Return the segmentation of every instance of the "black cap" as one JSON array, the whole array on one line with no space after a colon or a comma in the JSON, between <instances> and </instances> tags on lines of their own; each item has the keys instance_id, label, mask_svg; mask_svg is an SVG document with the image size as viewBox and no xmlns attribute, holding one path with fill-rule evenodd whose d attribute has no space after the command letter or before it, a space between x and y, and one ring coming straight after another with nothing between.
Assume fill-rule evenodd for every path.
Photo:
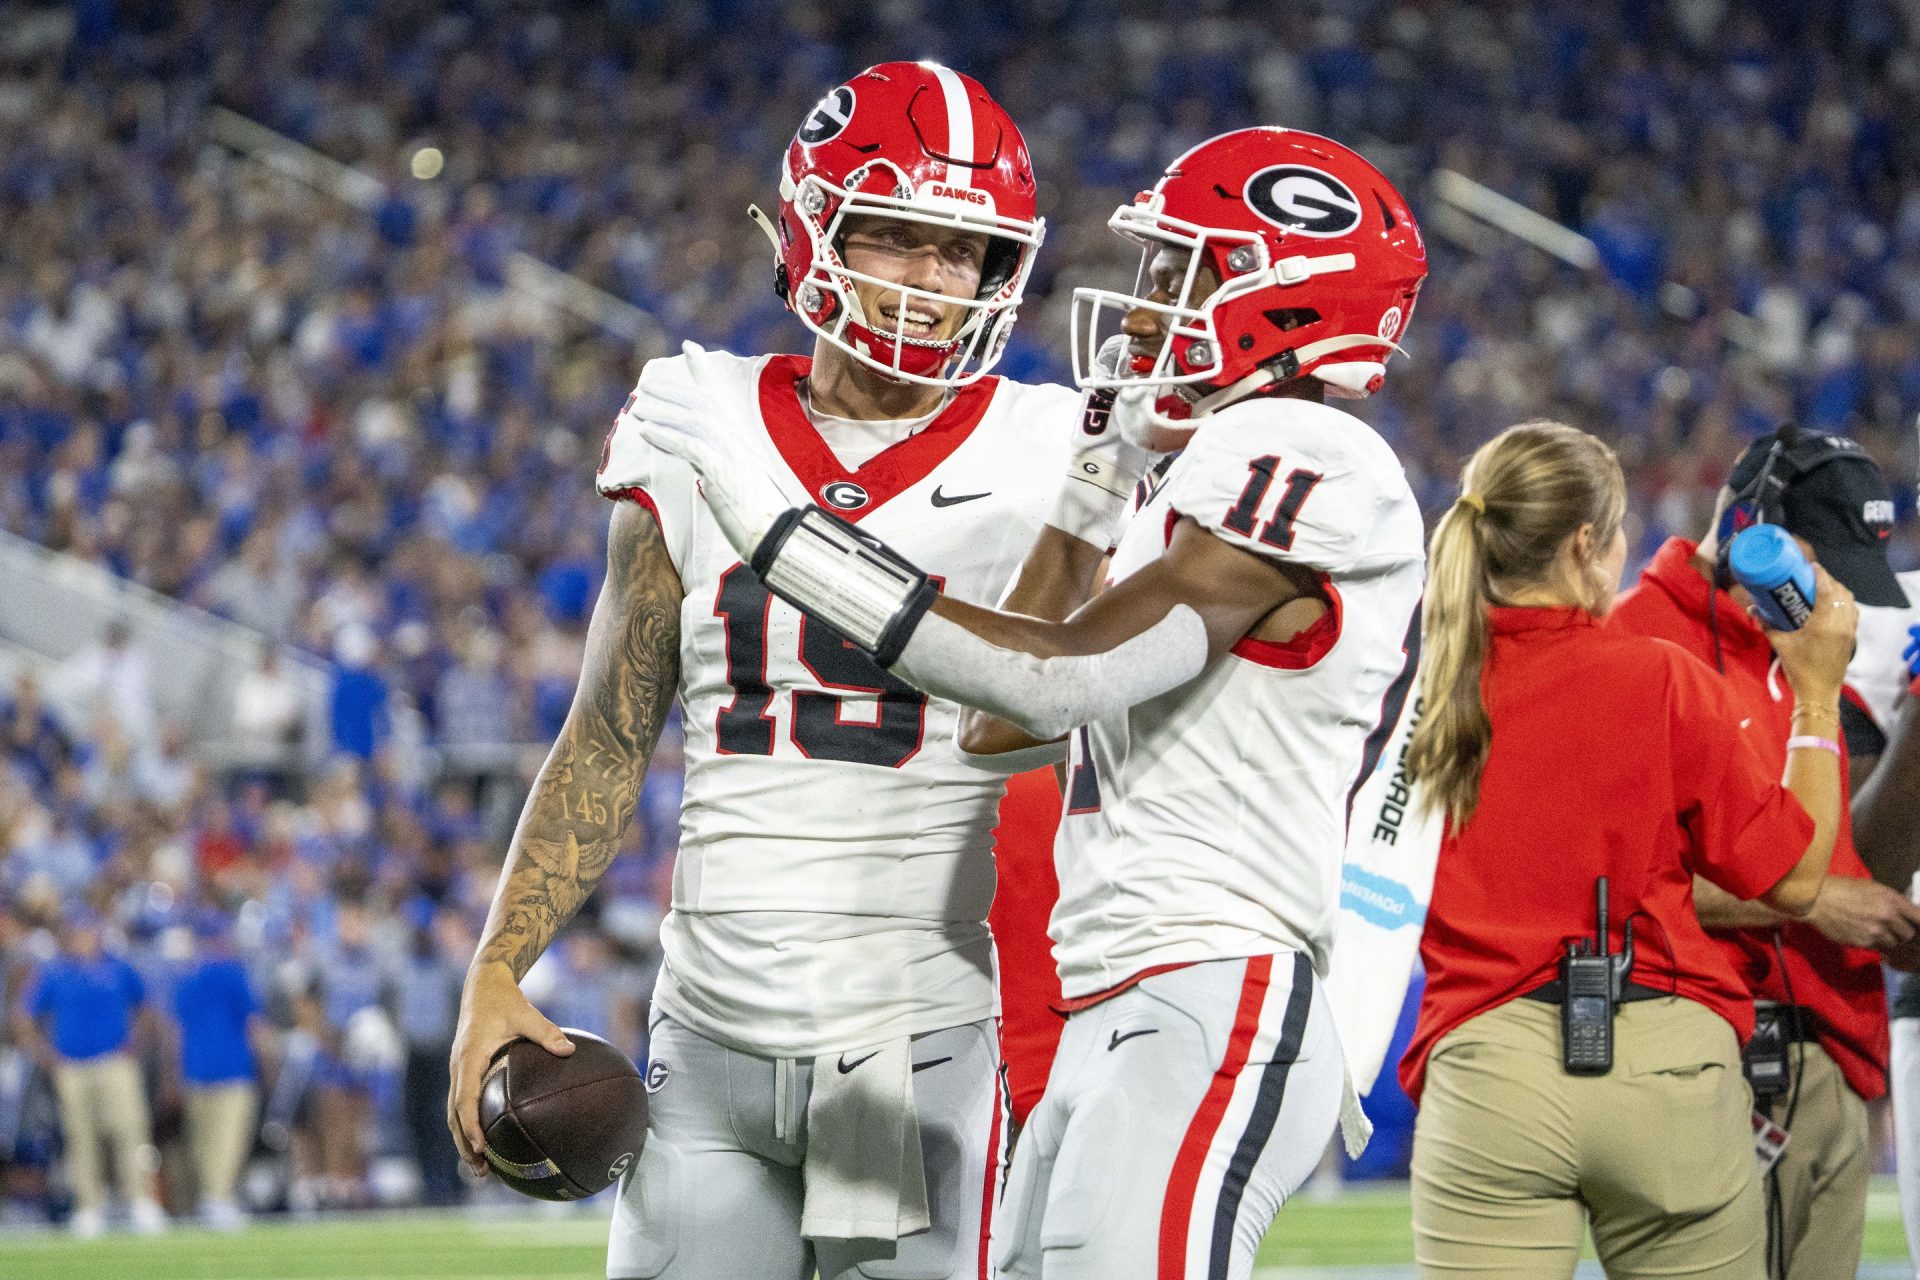
<instances>
[{"instance_id":1,"label":"black cap","mask_svg":"<svg viewBox=\"0 0 1920 1280\"><path fill-rule=\"evenodd\" d=\"M1771 474L1779 483L1777 507L1765 515L1810 544L1820 563L1864 605L1908 608L1909 602L1889 564L1886 552L1894 521L1894 506L1879 467L1856 441L1839 436L1787 428L1751 443L1735 464L1727 485L1744 498L1778 443L1782 453Z\"/></svg>"}]
</instances>

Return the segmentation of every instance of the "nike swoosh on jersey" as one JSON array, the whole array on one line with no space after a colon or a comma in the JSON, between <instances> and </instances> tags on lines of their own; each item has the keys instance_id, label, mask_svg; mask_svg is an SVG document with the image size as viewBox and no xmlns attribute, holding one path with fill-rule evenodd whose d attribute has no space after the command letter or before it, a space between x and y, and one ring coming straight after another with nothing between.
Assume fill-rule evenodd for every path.
<instances>
[{"instance_id":1,"label":"nike swoosh on jersey","mask_svg":"<svg viewBox=\"0 0 1920 1280\"><path fill-rule=\"evenodd\" d=\"M952 1060L951 1055L913 1064L911 1072L916 1073Z\"/></svg>"},{"instance_id":2,"label":"nike swoosh on jersey","mask_svg":"<svg viewBox=\"0 0 1920 1280\"><path fill-rule=\"evenodd\" d=\"M1157 1033L1158 1028L1149 1028L1131 1031L1123 1035L1116 1030L1112 1033L1108 1048L1110 1052L1126 1041L1138 1037Z\"/></svg>"},{"instance_id":3,"label":"nike swoosh on jersey","mask_svg":"<svg viewBox=\"0 0 1920 1280\"><path fill-rule=\"evenodd\" d=\"M948 496L943 494L939 485L931 496L932 505L938 508L942 508L990 496L991 491L984 491L980 493Z\"/></svg>"},{"instance_id":4,"label":"nike swoosh on jersey","mask_svg":"<svg viewBox=\"0 0 1920 1280\"><path fill-rule=\"evenodd\" d=\"M838 1060L837 1065L838 1071L843 1075L851 1072L863 1063L878 1055L878 1050L856 1059L850 1064L842 1054Z\"/></svg>"}]
</instances>

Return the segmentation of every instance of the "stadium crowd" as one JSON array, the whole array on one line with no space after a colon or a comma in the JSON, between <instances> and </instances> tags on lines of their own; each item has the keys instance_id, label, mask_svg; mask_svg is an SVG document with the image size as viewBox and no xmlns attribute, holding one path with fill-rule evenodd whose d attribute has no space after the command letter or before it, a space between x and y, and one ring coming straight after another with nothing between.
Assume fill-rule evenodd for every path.
<instances>
[{"instance_id":1,"label":"stadium crowd","mask_svg":"<svg viewBox=\"0 0 1920 1280\"><path fill-rule=\"evenodd\" d=\"M153 704L137 643L118 633L0 700L0 951L10 1050L0 1069L0 1156L8 1213L97 1210L105 1170L52 1160L79 1117L186 1159L217 1222L240 1200L298 1206L368 1201L370 1156L413 1161L422 1199L459 1195L441 1111L457 983L505 841L464 777L438 781L409 748L545 743L565 716L599 579L606 514L589 481L600 441L654 341L620 342L511 288L511 255L529 253L651 313L660 332L742 351L801 346L743 208L770 196L789 125L837 78L903 51L937 57L981 77L1024 125L1050 226L1005 373L1063 379L1069 287L1133 270L1104 218L1183 147L1241 122L1286 122L1352 139L1401 183L1427 223L1435 264L1393 396L1359 409L1392 441L1430 506L1447 500L1460 457L1505 424L1547 412L1606 434L1628 463L1635 562L1672 533L1695 534L1740 446L1785 418L1860 438L1890 477L1912 476L1920 371L1920 155L1897 128L1920 95L1920 46L1895 3L1470 4L1340 0L1260 11L1206 2L1173 19L1131 3L976 4L963 27L915 0L879 6L617 3L526 13L506 5L315 1L234 24L219 4L0 6L0 527L256 629L267 644L233 732L279 742L298 732L273 646L301 647L335 664L328 765L302 784L213 770ZM629 851L544 975L554 1020L610 1034L635 1052L674 838L677 756L659 754ZM386 194L369 212L231 154L206 132L209 109L227 107L381 180ZM1601 265L1577 270L1440 208L1428 177L1444 167L1469 175L1590 236ZM208 1099L237 1080L284 1177L240 1195L230 1184L254 1130ZM1897 482L1896 569L1920 565L1911 486ZM196 1056L217 1017L239 1017L253 1052ZM145 1226L149 1166L123 1151L116 1184ZM122 1084L84 1094L73 1067L107 1054L128 1064ZM414 159L431 145L445 167L421 179ZM169 1182L169 1207L192 1205L194 1185Z\"/></svg>"}]
</instances>

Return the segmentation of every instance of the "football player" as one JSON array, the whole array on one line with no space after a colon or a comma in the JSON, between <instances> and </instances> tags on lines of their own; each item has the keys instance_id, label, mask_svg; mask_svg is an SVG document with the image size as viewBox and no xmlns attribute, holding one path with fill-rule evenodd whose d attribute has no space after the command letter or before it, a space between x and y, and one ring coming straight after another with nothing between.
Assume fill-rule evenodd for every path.
<instances>
[{"instance_id":1,"label":"football player","mask_svg":"<svg viewBox=\"0 0 1920 1280\"><path fill-rule=\"evenodd\" d=\"M1873 759L1854 758L1851 773L1854 791L1851 813L1856 846L1863 862L1881 882L1911 896L1920 862L1920 841L1912 816L1920 806L1920 570L1896 574L1910 607L1862 607L1857 647L1846 677L1886 742ZM1920 979L1911 971L1920 966L1920 934L1887 951L1890 1029L1889 1085L1894 1119L1897 1188L1910 1257L1920 1275Z\"/></svg>"},{"instance_id":2,"label":"football player","mask_svg":"<svg viewBox=\"0 0 1920 1280\"><path fill-rule=\"evenodd\" d=\"M976 81L935 64L885 63L832 90L804 120L784 158L777 219L750 211L774 241L778 293L816 338L812 358L704 353L649 362L610 436L596 484L614 500L607 580L590 629L585 672L571 713L522 815L466 990L454 1058L449 1122L470 1164L484 1172L475 1101L490 1057L516 1035L565 1053L569 1045L523 998L516 983L604 874L632 814L651 750L676 693L684 706L687 763L680 843L651 1018L649 1141L617 1200L607 1265L610 1278L849 1277L866 1264L926 1278L981 1274L1002 1123L989 908L994 883L991 834L1002 780L963 762L954 744L958 708L888 674L834 630L775 597L715 527L686 464L652 450L638 432L638 404L698 381L711 430L777 478L786 501L814 502L902 547L963 596L997 596L1051 510L1080 410L1079 393L989 377L1008 336L1043 231L1028 154L1016 124Z\"/></svg>"},{"instance_id":3,"label":"football player","mask_svg":"<svg viewBox=\"0 0 1920 1280\"><path fill-rule=\"evenodd\" d=\"M1912 818L1920 799L1920 626L1920 570L1895 574L1909 606L1862 606L1856 652L1846 679L1882 738L1869 757L1864 751L1851 757L1851 776L1854 792L1851 815L1857 851L1878 880L1901 892L1911 894L1920 864L1920 844ZM1894 1114L1897 1188L1910 1256L1920 1274L1920 979L1911 972L1889 972L1890 1053L1889 1084ZM1890 969L1913 970L1920 962L1920 936L1888 951Z\"/></svg>"},{"instance_id":4,"label":"football player","mask_svg":"<svg viewBox=\"0 0 1920 1280\"><path fill-rule=\"evenodd\" d=\"M1117 394L1110 422L1082 430L1179 453L1126 527L1099 595L1084 587L1104 548L1057 526L1041 533L1005 611L968 603L895 548L817 505L785 510L763 472L717 431L697 387L639 405L648 438L693 464L721 528L774 592L842 631L908 683L983 711L962 734L969 749L1022 751L1070 734L1066 811L1056 848L1061 896L1050 923L1069 1018L1045 1094L1023 1133L995 1232L995 1265L1005 1277L1246 1277L1272 1215L1316 1164L1347 1095L1340 1046L1319 984L1335 914L1350 792L1371 769L1412 676L1424 566L1422 518L1393 450L1367 425L1323 401L1377 390L1426 272L1424 249L1406 201L1374 167L1338 142L1268 127L1224 134L1191 150L1110 223L1143 246L1145 295L1077 290L1075 356L1082 385ZM1099 322L1116 311L1127 343L1115 361ZM1113 442L1105 459L1125 472L1124 448Z\"/></svg>"}]
</instances>

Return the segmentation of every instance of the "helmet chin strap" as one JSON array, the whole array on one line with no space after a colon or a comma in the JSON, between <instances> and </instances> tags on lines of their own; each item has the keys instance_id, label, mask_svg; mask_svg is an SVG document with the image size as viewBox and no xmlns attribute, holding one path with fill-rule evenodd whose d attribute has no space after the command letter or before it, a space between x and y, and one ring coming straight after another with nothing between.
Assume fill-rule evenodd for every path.
<instances>
[{"instance_id":1,"label":"helmet chin strap","mask_svg":"<svg viewBox=\"0 0 1920 1280\"><path fill-rule=\"evenodd\" d=\"M1140 396L1140 402L1125 413L1117 401L1115 416L1119 419L1122 435L1130 444L1165 451L1164 434L1158 443L1149 443L1157 433L1191 433L1197 429L1197 420L1250 397L1295 375L1287 372L1337 352L1354 348L1386 346L1405 355L1403 347L1376 335L1338 335L1306 344L1227 385L1190 400L1190 416L1175 419L1158 409L1159 397ZM1311 376L1320 377L1338 392L1357 398L1366 396L1366 386L1385 366L1378 362L1345 362L1316 369ZM1174 394L1185 400L1191 388L1174 387ZM1346 376L1364 374L1364 378Z\"/></svg>"},{"instance_id":2,"label":"helmet chin strap","mask_svg":"<svg viewBox=\"0 0 1920 1280\"><path fill-rule=\"evenodd\" d=\"M778 259L781 255L782 250L776 230L770 218L755 204L749 203L746 211L748 216L766 235Z\"/></svg>"},{"instance_id":3,"label":"helmet chin strap","mask_svg":"<svg viewBox=\"0 0 1920 1280\"><path fill-rule=\"evenodd\" d=\"M1193 401L1193 416L1198 417L1227 407L1293 375L1289 370L1296 370L1337 352L1362 347L1388 346L1393 352L1406 353L1399 345L1376 335L1338 335L1318 340L1296 348L1227 386L1209 393ZM1322 378L1337 390L1363 396L1367 394L1365 385L1355 386L1341 374L1351 371L1384 369L1384 362L1346 362L1314 371L1311 376L1320 377L1327 372L1336 376Z\"/></svg>"},{"instance_id":4,"label":"helmet chin strap","mask_svg":"<svg viewBox=\"0 0 1920 1280\"><path fill-rule=\"evenodd\" d=\"M1370 395L1384 377L1385 364L1377 361L1354 361L1350 362L1330 362L1315 369L1312 375L1327 385L1330 394L1342 399L1364 399Z\"/></svg>"}]
</instances>

